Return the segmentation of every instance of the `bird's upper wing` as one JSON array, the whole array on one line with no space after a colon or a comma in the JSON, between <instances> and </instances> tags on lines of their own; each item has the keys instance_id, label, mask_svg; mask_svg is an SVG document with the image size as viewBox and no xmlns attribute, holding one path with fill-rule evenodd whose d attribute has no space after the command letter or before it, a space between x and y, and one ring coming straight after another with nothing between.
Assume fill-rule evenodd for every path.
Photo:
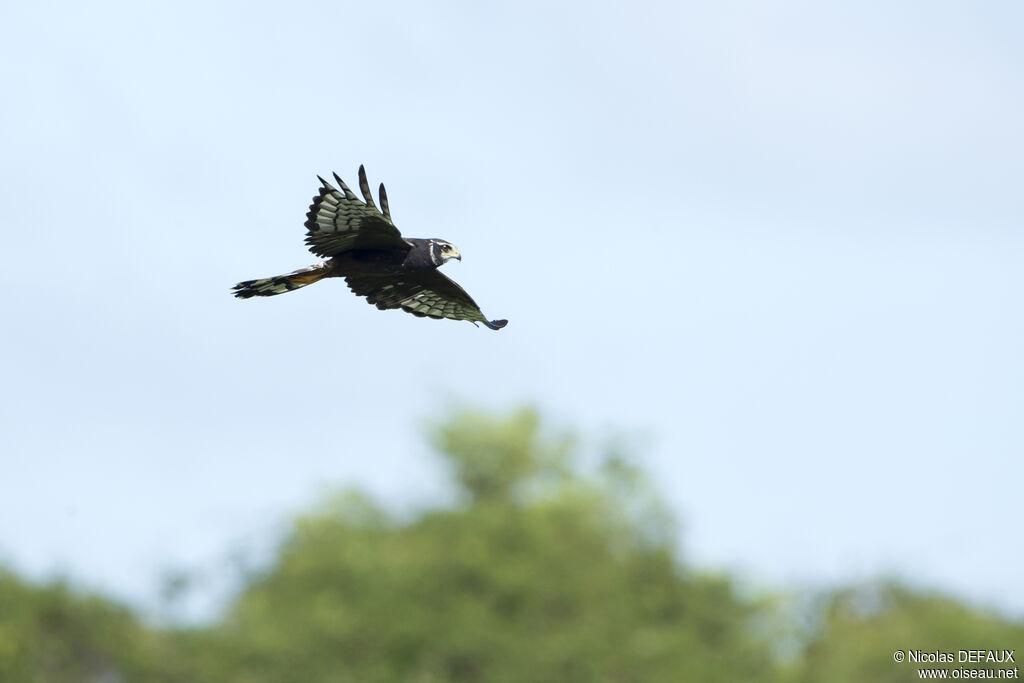
<instances>
[{"instance_id":1,"label":"bird's upper wing","mask_svg":"<svg viewBox=\"0 0 1024 683\"><path fill-rule=\"evenodd\" d=\"M507 320L488 321L476 303L462 287L436 270L426 270L392 275L350 275L345 278L350 288L355 294L366 297L368 302L375 305L380 309L393 309L398 308L417 316L439 319L444 318L482 323L491 329L499 329L507 325Z\"/></svg>"},{"instance_id":2,"label":"bird's upper wing","mask_svg":"<svg viewBox=\"0 0 1024 683\"><path fill-rule=\"evenodd\" d=\"M381 210L376 206L369 188L364 168L360 165L359 172L360 189L366 202L361 201L335 173L334 177L341 189L337 189L325 180L318 177L323 185L310 207L305 224L308 230L306 242L313 253L325 259L353 249L408 249L412 246L402 238L400 233L391 220L386 192L382 183L380 187Z\"/></svg>"}]
</instances>

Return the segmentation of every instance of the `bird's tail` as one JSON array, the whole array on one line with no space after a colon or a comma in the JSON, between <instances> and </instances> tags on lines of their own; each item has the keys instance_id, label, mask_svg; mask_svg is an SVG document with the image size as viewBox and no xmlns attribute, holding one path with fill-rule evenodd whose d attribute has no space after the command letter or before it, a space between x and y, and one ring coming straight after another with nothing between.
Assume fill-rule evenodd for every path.
<instances>
[{"instance_id":1,"label":"bird's tail","mask_svg":"<svg viewBox=\"0 0 1024 683\"><path fill-rule=\"evenodd\" d=\"M234 295L239 298L249 298L255 296L271 296L294 290L316 282L329 275L330 270L322 263L286 274L270 278L251 280L238 283L233 287Z\"/></svg>"}]
</instances>

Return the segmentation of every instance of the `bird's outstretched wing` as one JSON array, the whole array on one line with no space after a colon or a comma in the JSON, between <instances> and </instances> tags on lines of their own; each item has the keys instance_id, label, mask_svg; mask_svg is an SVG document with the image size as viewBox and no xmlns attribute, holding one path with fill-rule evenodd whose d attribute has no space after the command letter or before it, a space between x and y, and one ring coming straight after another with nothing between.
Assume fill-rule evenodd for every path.
<instances>
[{"instance_id":1,"label":"bird's outstretched wing","mask_svg":"<svg viewBox=\"0 0 1024 683\"><path fill-rule=\"evenodd\" d=\"M393 275L363 274L346 276L346 281L353 292L357 295L366 297L368 302L383 310L399 308L416 316L440 319L444 318L482 323L491 329L497 330L505 326L508 320L487 320L476 303L462 287L436 270L428 270Z\"/></svg>"},{"instance_id":2,"label":"bird's outstretched wing","mask_svg":"<svg viewBox=\"0 0 1024 683\"><path fill-rule=\"evenodd\" d=\"M382 183L379 190L381 210L374 202L366 177L364 166L359 167L359 183L365 202L357 197L338 175L334 174L340 190L318 176L322 186L310 207L305 224L308 230L306 240L311 252L323 258L328 258L353 249L408 250L412 246L402 238L400 233L391 220L385 188Z\"/></svg>"}]
</instances>

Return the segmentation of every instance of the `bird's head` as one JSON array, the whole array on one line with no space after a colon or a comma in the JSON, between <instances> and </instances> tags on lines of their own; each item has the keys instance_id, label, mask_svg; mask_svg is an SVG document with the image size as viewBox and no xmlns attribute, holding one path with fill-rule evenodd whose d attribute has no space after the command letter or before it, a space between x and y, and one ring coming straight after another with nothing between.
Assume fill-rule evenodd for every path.
<instances>
[{"instance_id":1,"label":"bird's head","mask_svg":"<svg viewBox=\"0 0 1024 683\"><path fill-rule=\"evenodd\" d=\"M430 240L430 249L431 259L436 266L440 266L450 259L456 259L461 261L461 255L457 248L452 244L446 241L437 239Z\"/></svg>"}]
</instances>

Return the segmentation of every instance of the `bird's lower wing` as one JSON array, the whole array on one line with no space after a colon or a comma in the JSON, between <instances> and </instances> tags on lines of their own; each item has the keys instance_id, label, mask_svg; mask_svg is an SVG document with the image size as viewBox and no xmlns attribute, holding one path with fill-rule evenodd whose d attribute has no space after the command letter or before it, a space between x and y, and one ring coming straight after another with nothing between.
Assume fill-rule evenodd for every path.
<instances>
[{"instance_id":1,"label":"bird's lower wing","mask_svg":"<svg viewBox=\"0 0 1024 683\"><path fill-rule=\"evenodd\" d=\"M416 316L440 319L444 318L482 323L491 329L499 329L507 325L507 320L488 320L473 299L457 283L435 270L412 273L391 275L353 275L345 277L349 286L355 294L366 297L368 302L375 305L380 309L401 309Z\"/></svg>"}]
</instances>

